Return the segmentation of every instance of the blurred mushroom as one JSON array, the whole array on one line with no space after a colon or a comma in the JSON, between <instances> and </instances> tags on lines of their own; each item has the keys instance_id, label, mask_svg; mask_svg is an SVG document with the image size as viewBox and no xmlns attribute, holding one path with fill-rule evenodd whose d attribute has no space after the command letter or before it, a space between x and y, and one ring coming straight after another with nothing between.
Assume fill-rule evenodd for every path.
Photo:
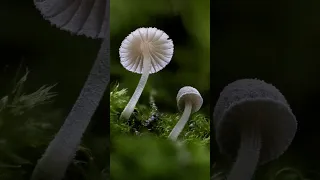
<instances>
[{"instance_id":1,"label":"blurred mushroom","mask_svg":"<svg viewBox=\"0 0 320 180\"><path fill-rule=\"evenodd\" d=\"M95 38L105 38L107 35L109 24L108 20L109 10L109 0L34 0L35 5L42 15L44 19L48 20L54 25L61 29L65 30L77 35L84 35L88 37Z\"/></svg>"},{"instance_id":2,"label":"blurred mushroom","mask_svg":"<svg viewBox=\"0 0 320 180\"><path fill-rule=\"evenodd\" d=\"M228 180L250 180L254 173L255 169L258 164L262 164L275 159L285 152L291 143L295 135L297 128L297 124L296 119L289 106L284 96L273 86L262 81L254 79L242 79L234 82L225 87L221 93L214 110L213 120L216 131L216 139L221 151L237 159L229 175Z\"/></svg>"},{"instance_id":3,"label":"blurred mushroom","mask_svg":"<svg viewBox=\"0 0 320 180\"><path fill-rule=\"evenodd\" d=\"M149 74L155 73L161 70L170 62L173 55L174 47L173 43L169 36L161 30L154 28L139 28L127 36L123 41L119 50L120 57L120 61L124 68L129 71L140 74L142 75L134 93L131 98L127 105L121 114L120 118L129 119L140 97L148 79Z\"/></svg>"},{"instance_id":4,"label":"blurred mushroom","mask_svg":"<svg viewBox=\"0 0 320 180\"><path fill-rule=\"evenodd\" d=\"M84 133L92 117L102 98L106 88L109 83L109 46L109 19L107 10L109 10L109 0L35 0L36 7L37 7L45 18L62 29L67 30L78 35L84 34L88 37L95 38L103 38L101 46L96 59L88 77L73 107L59 131L53 140L51 141L44 154L38 162L33 172L31 179L34 180L59 180L63 179L65 172L75 155L78 147L81 141L82 134Z\"/></svg>"},{"instance_id":5,"label":"blurred mushroom","mask_svg":"<svg viewBox=\"0 0 320 180\"><path fill-rule=\"evenodd\" d=\"M168 138L172 140L176 141L179 135L182 131L188 120L191 114L197 112L201 107L203 103L203 100L200 93L199 93L197 89L194 88L189 86L184 86L186 87L181 88L178 93L176 98L177 100L178 109L181 111L183 110L183 113L180 119L171 132Z\"/></svg>"}]
</instances>

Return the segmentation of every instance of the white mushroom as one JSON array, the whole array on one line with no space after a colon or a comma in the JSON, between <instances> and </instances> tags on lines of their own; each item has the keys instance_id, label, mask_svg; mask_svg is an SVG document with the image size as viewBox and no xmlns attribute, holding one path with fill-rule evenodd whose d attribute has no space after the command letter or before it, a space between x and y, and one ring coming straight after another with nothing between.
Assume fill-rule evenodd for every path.
<instances>
[{"instance_id":1,"label":"white mushroom","mask_svg":"<svg viewBox=\"0 0 320 180\"><path fill-rule=\"evenodd\" d=\"M184 86L186 87L181 88L178 93L176 98L177 100L178 109L181 111L183 110L183 113L180 119L173 129L169 135L169 139L171 139L175 141L179 135L182 131L188 120L191 114L197 112L201 107L203 103L203 100L200 93L199 93L197 89L194 88L189 86Z\"/></svg>"},{"instance_id":2,"label":"white mushroom","mask_svg":"<svg viewBox=\"0 0 320 180\"><path fill-rule=\"evenodd\" d=\"M83 35L95 39L103 39L100 50L87 79L78 97L64 123L55 137L50 143L41 158L37 163L31 176L31 180L59 180L63 179L66 171L74 157L81 141L82 136L86 129L106 89L110 79L109 74L110 70L109 55L110 46L109 39L109 14L110 0L33 0L36 8L40 11L41 15L52 24L60 29L68 31L75 35Z\"/></svg>"},{"instance_id":3,"label":"white mushroom","mask_svg":"<svg viewBox=\"0 0 320 180\"><path fill-rule=\"evenodd\" d=\"M146 84L149 74L155 73L161 70L170 62L173 55L174 46L172 41L167 34L160 30L155 28L139 28L131 33L131 34L124 39L119 50L120 57L120 61L124 68L132 72L142 74L141 78L136 88L136 89L129 102L123 111L120 117L121 118L129 119L139 99Z\"/></svg>"},{"instance_id":4,"label":"white mushroom","mask_svg":"<svg viewBox=\"0 0 320 180\"><path fill-rule=\"evenodd\" d=\"M59 28L70 32L77 35L84 35L91 38L104 38L108 36L109 26L109 14L110 4L109 0L33 0L36 7L41 13L44 19L49 20L51 24Z\"/></svg>"}]
</instances>

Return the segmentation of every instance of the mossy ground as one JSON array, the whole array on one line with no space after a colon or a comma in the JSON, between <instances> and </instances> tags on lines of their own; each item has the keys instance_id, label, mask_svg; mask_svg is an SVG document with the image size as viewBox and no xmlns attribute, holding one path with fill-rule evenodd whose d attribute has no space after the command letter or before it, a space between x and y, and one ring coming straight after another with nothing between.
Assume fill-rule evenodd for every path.
<instances>
[{"instance_id":1,"label":"mossy ground","mask_svg":"<svg viewBox=\"0 0 320 180\"><path fill-rule=\"evenodd\" d=\"M119 180L130 178L135 179L208 179L210 170L209 166L210 158L209 154L210 130L209 121L203 114L194 114L179 139L184 144L178 144L167 139L169 133L179 119L180 114L169 114L160 112L151 97L150 105L138 105L134 114L129 121L118 120L118 117L130 98L126 91L115 86L110 93L110 137L100 137L90 134L86 134L74 160L68 169L65 180L73 179L82 180L104 180L108 179ZM26 94L23 88L27 81L28 73L26 73L7 94L2 97L0 101L0 180L28 180L37 161L39 159L61 125L58 119L63 119L60 112L51 108L50 104L58 94L51 91L55 86L43 86L34 92Z\"/></svg>"},{"instance_id":2,"label":"mossy ground","mask_svg":"<svg viewBox=\"0 0 320 180\"><path fill-rule=\"evenodd\" d=\"M44 152L49 142L53 139L55 134L60 129L62 117L60 110L55 110L50 105L58 94L52 91L55 85L45 85L33 92L29 93L25 93L24 87L27 83L28 71L12 88L10 92L0 98L0 180L29 180L32 172L38 160ZM106 142L106 138L93 137L92 143L84 141L78 149L76 157L71 164L67 172L65 180L73 179L82 180L87 180L91 179L98 180L103 180L107 179L106 170L110 162L106 161L103 163L99 162L99 159L105 159L101 152L102 150L104 155L110 152L105 149ZM10 82L5 83L10 85Z\"/></svg>"},{"instance_id":3,"label":"mossy ground","mask_svg":"<svg viewBox=\"0 0 320 180\"><path fill-rule=\"evenodd\" d=\"M169 134L173 128L180 118L181 113L172 114L168 113L163 113L158 109L155 101L154 100L154 94L150 92L149 105L142 105L138 104L133 114L128 121L119 119L120 114L126 105L130 97L127 93L126 89L118 89L118 85L115 85L110 94L110 123L111 137L116 136L120 134L129 134L134 135L151 134L158 137L163 138L167 138ZM188 142L196 142L205 145L209 146L210 140L210 123L209 119L205 116L199 113L194 113L191 117L186 126L179 137L179 141Z\"/></svg>"},{"instance_id":4,"label":"mossy ground","mask_svg":"<svg viewBox=\"0 0 320 180\"><path fill-rule=\"evenodd\" d=\"M132 117L127 121L118 119L130 97L125 89L120 89L115 84L110 93L110 137L101 137L90 134L86 135L74 159L67 172L65 180L75 179L80 180L125 180L129 179L134 180L163 179L168 180L172 179L195 180L209 179L210 169L210 155L209 151L210 141L210 120L202 114L197 113L192 116L179 138L179 142L173 142L166 138L180 117L181 113L166 113L157 108L154 98L155 94L150 93L150 104L138 104ZM60 123L56 123L61 117L59 110L54 110L48 106L58 94L51 91L55 85L45 85L31 93L24 93L23 87L27 80L28 72L17 82L10 92L0 98L0 180L28 180L37 161L44 151L48 144L60 127ZM273 180L307 180L299 170L288 167L281 167L258 179ZM211 180L225 180L224 170L217 170L214 165L211 169L213 173Z\"/></svg>"},{"instance_id":5,"label":"mossy ground","mask_svg":"<svg viewBox=\"0 0 320 180\"><path fill-rule=\"evenodd\" d=\"M158 108L154 99L154 93L150 93L150 98L149 105L137 105L135 110L129 121L119 119L120 114L126 105L130 97L125 89L120 90L116 84L110 94L110 116L111 144L111 179L123 180L128 179L141 179L145 180L150 179L164 179L168 180L172 179L184 179L188 180L201 179L209 179L210 169L210 155L209 151L210 139L210 128L209 119L201 114L194 114L181 134L179 138L179 142L173 142L167 138L169 134L179 119L181 113L172 114L168 113L164 113Z\"/></svg>"}]
</instances>

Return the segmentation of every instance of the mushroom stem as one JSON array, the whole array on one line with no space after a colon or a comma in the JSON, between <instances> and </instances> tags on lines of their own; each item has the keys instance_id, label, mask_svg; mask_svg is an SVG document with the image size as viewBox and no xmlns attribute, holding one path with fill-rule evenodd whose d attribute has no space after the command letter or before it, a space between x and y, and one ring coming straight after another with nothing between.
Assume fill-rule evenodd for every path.
<instances>
[{"instance_id":1,"label":"mushroom stem","mask_svg":"<svg viewBox=\"0 0 320 180\"><path fill-rule=\"evenodd\" d=\"M130 100L121 114L120 119L124 118L125 119L129 119L134 110L135 107L142 93L148 79L150 73L151 67L151 60L150 55L144 55L143 68L142 76L141 77L133 95L132 96Z\"/></svg>"},{"instance_id":2,"label":"mushroom stem","mask_svg":"<svg viewBox=\"0 0 320 180\"><path fill-rule=\"evenodd\" d=\"M261 147L261 138L259 130L259 128L254 127L250 127L252 128L242 130L240 148L238 152L238 156L236 161L232 169L228 178L228 180L250 180L252 177L254 173L259 160L260 151Z\"/></svg>"},{"instance_id":3,"label":"mushroom stem","mask_svg":"<svg viewBox=\"0 0 320 180\"><path fill-rule=\"evenodd\" d=\"M108 57L109 51L109 38L105 38L103 41L97 57L89 75L81 92L73 107L59 131L53 140L51 141L44 154L38 162L34 169L31 180L59 180L63 179L65 172L72 161L76 153L82 137L102 97L109 82L109 61Z\"/></svg>"},{"instance_id":4,"label":"mushroom stem","mask_svg":"<svg viewBox=\"0 0 320 180\"><path fill-rule=\"evenodd\" d=\"M169 135L169 137L168 138L174 141L176 141L180 133L181 133L189 118L192 110L192 103L190 101L186 101L185 104L184 111L180 119L173 129Z\"/></svg>"}]
</instances>

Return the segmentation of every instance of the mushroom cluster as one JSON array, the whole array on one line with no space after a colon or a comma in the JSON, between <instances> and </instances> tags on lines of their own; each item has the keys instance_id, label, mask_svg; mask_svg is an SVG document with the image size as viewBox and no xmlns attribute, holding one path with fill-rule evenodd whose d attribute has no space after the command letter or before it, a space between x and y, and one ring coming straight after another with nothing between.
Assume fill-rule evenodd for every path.
<instances>
[{"instance_id":1,"label":"mushroom cluster","mask_svg":"<svg viewBox=\"0 0 320 180\"><path fill-rule=\"evenodd\" d=\"M156 28L152 28L139 28L128 35L123 41L119 50L121 65L127 70L135 73L142 74L142 75L134 93L126 106L120 116L120 119L129 119L133 112L146 84L149 74L155 73L163 69L167 65L169 64L172 58L174 50L173 42L165 32ZM178 109L183 112L182 116L169 135L169 139L176 141L179 135L182 131L192 113L196 112L202 107L203 100L198 90L190 86L185 86L178 91L177 98Z\"/></svg>"},{"instance_id":2,"label":"mushroom cluster","mask_svg":"<svg viewBox=\"0 0 320 180\"><path fill-rule=\"evenodd\" d=\"M296 119L289 106L285 98L277 88L260 80L254 79L242 79L234 82L225 87L221 93L214 110L213 119L216 135L216 140L220 148L220 151L229 155L236 160L227 180L250 180L254 173L256 166L270 161L277 158L287 150L295 135L297 128L297 124Z\"/></svg>"}]
</instances>

